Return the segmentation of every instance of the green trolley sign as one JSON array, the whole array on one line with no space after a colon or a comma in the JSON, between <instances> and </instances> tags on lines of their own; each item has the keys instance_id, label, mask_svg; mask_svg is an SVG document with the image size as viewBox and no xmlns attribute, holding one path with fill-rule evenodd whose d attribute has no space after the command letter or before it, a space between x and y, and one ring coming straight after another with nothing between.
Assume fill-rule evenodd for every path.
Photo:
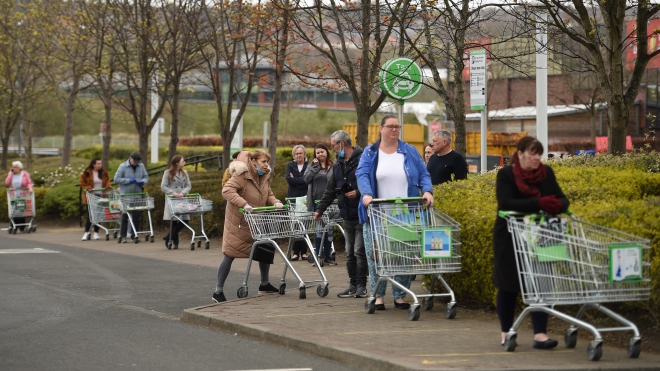
<instances>
[{"instance_id":1,"label":"green trolley sign","mask_svg":"<svg viewBox=\"0 0 660 371\"><path fill-rule=\"evenodd\" d=\"M379 77L379 84L383 92L390 98L400 101L404 101L413 97L421 91L422 72L419 66L411 59L401 57L389 60L382 67Z\"/></svg>"}]
</instances>

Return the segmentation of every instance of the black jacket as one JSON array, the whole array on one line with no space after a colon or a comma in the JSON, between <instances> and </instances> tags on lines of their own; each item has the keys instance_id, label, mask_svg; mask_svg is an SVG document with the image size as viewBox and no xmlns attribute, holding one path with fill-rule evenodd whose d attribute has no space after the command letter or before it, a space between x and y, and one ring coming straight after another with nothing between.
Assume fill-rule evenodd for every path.
<instances>
[{"instance_id":1,"label":"black jacket","mask_svg":"<svg viewBox=\"0 0 660 371\"><path fill-rule=\"evenodd\" d=\"M325 191L316 211L322 214L335 199L337 199L341 217L350 220L359 218L358 209L361 197L357 185L357 179L355 173L359 163L363 150L360 146L354 146L352 156L347 160L338 158L331 169L332 170L328 175L328 182ZM345 182L357 192L356 198L349 198L345 197L343 192L340 191Z\"/></svg>"},{"instance_id":2,"label":"black jacket","mask_svg":"<svg viewBox=\"0 0 660 371\"><path fill-rule=\"evenodd\" d=\"M307 195L307 185L303 177L309 163L306 160L303 166L302 171L298 171L298 167L296 161L294 160L287 164L285 176L289 186L288 190L287 197L299 197ZM293 174L293 177L290 175Z\"/></svg>"},{"instance_id":3,"label":"black jacket","mask_svg":"<svg viewBox=\"0 0 660 371\"><path fill-rule=\"evenodd\" d=\"M498 216L495 221L493 242L494 252L494 266L492 279L495 286L504 291L513 292L520 292L520 286L513 245L512 236L508 231L506 219ZM538 197L526 198L522 195L515 183L512 166L506 166L499 171L497 175L496 191L498 210L532 213L540 211ZM568 208L569 202L558 184L554 173L550 167L547 167L547 176L539 186L542 196L555 195L561 202L562 206L561 211L565 212Z\"/></svg>"}]
</instances>

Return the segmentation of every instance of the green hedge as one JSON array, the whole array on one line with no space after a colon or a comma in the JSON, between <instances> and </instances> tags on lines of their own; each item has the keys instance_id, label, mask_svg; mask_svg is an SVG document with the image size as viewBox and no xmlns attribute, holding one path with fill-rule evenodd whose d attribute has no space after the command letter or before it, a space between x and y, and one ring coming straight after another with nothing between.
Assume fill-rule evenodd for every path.
<instances>
[{"instance_id":1,"label":"green hedge","mask_svg":"<svg viewBox=\"0 0 660 371\"><path fill-rule=\"evenodd\" d=\"M647 238L651 241L651 275L653 282L650 302L634 302L630 306L647 311L658 320L660 305L660 201L660 154L652 152L617 157L606 155L591 157L575 157L553 160L548 163L556 173L559 184L571 203L570 210L582 220ZM462 259L462 272L458 274L447 274L445 278L462 301L472 301L488 306L494 305L496 290L491 280L493 260L492 233L497 210L495 194L496 171L492 171L482 176L476 176L464 181L443 184L435 187L435 206L461 223Z\"/></svg>"}]
</instances>

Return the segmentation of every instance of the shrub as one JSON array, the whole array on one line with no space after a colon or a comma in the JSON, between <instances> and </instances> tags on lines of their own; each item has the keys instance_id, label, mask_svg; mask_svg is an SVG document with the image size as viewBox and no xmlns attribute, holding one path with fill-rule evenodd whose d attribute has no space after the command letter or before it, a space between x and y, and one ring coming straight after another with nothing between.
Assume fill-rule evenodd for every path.
<instances>
[{"instance_id":1,"label":"shrub","mask_svg":"<svg viewBox=\"0 0 660 371\"><path fill-rule=\"evenodd\" d=\"M72 178L60 182L56 185L48 190L44 197L42 209L44 213L51 213L59 215L63 219L70 218L78 216L79 208L79 196L80 188L75 186L78 184L78 177Z\"/></svg>"},{"instance_id":2,"label":"shrub","mask_svg":"<svg viewBox=\"0 0 660 371\"><path fill-rule=\"evenodd\" d=\"M37 170L33 171L32 177L35 183L43 186L47 188L51 188L63 181L72 178L79 179L80 175L86 167L85 165L79 165L76 169L72 165L68 165L64 167L59 167L54 171L47 173L41 173Z\"/></svg>"},{"instance_id":3,"label":"shrub","mask_svg":"<svg viewBox=\"0 0 660 371\"><path fill-rule=\"evenodd\" d=\"M570 210L585 221L630 233L651 240L651 275L653 282L650 302L636 302L628 305L644 310L659 321L657 315L660 305L660 206L660 174L650 169L649 164L657 164L660 160L660 153L650 152L646 153L635 153L624 156L613 156L607 155L570 157L566 159L554 159L548 162L555 172L559 183L571 203ZM435 206L461 223L462 273L445 275L448 282L462 301L470 301L489 306L494 305L496 289L491 281L493 260L492 231L496 215L495 183L496 170L481 176L470 177L467 181L447 183L435 187Z\"/></svg>"}]
</instances>

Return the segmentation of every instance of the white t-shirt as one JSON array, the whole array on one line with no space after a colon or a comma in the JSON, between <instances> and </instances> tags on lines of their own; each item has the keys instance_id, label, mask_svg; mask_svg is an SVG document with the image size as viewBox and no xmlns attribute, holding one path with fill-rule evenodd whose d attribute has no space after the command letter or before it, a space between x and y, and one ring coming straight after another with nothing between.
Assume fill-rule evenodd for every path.
<instances>
[{"instance_id":1,"label":"white t-shirt","mask_svg":"<svg viewBox=\"0 0 660 371\"><path fill-rule=\"evenodd\" d=\"M304 166L304 164L302 165L297 165L299 172L301 172Z\"/></svg>"},{"instance_id":2,"label":"white t-shirt","mask_svg":"<svg viewBox=\"0 0 660 371\"><path fill-rule=\"evenodd\" d=\"M101 178L99 178L99 172L97 171L93 171L92 169L93 177L93 181L94 185L92 186L96 189L99 188L103 188L103 183Z\"/></svg>"},{"instance_id":3,"label":"white t-shirt","mask_svg":"<svg viewBox=\"0 0 660 371\"><path fill-rule=\"evenodd\" d=\"M378 166L377 164L376 174L378 198L388 198L407 197L408 183L406 173L404 167L404 155L397 152L388 155L379 149Z\"/></svg>"}]
</instances>

